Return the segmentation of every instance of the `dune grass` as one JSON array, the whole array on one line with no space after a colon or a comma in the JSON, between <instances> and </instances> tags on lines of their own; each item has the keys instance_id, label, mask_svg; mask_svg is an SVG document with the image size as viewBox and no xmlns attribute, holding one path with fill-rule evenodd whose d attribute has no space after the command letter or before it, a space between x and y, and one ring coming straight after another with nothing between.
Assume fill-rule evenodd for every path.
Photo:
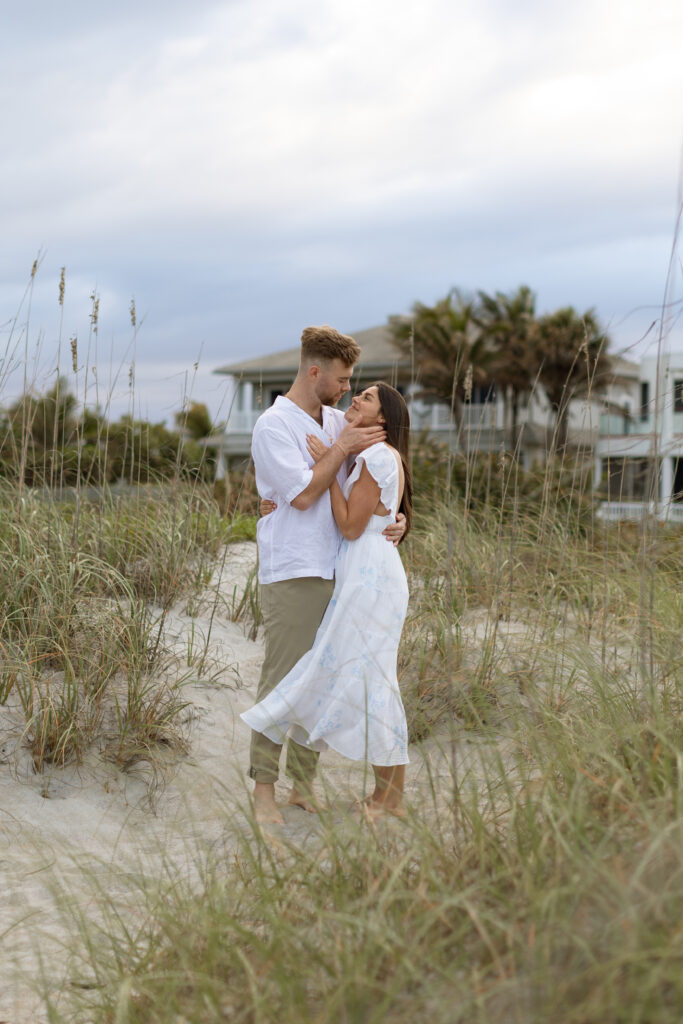
<instances>
[{"instance_id":1,"label":"dune grass","mask_svg":"<svg viewBox=\"0 0 683 1024\"><path fill-rule=\"evenodd\" d=\"M655 556L632 527L570 531L565 517L476 515L454 504L420 520L405 555L413 597L401 652L402 682L413 738L412 760L422 764L420 791L410 794L408 820L370 827L324 814L319 839L302 847L240 833L228 857L203 859L199 884L182 879L170 868L154 891L141 879L135 923L121 919L112 903L99 929L73 918L76 987L67 1012L52 1005L52 1021L147 1022L409 1022L655 1022L679 1021L683 1002L683 829L683 660L679 651L683 612L679 586L683 564L681 533L667 530L655 538Z\"/></svg>"},{"instance_id":2,"label":"dune grass","mask_svg":"<svg viewBox=\"0 0 683 1024\"><path fill-rule=\"evenodd\" d=\"M185 704L181 694L182 675L168 670L163 634L164 611L174 602L202 591L211 575L219 549L234 537L244 536L246 521L223 516L209 494L195 487L164 489L115 497L103 493L97 502L59 502L26 489L19 500L16 487L6 484L0 487L0 567L3 583L0 601L0 703L19 709L23 717L23 742L30 750L36 771L77 760L105 727L117 761L126 765L140 748L149 752L156 742L183 745L175 720Z\"/></svg>"},{"instance_id":3,"label":"dune grass","mask_svg":"<svg viewBox=\"0 0 683 1024\"><path fill-rule=\"evenodd\" d=\"M211 1024L228 1020L256 1024L414 1024L566 1022L570 1024L678 1024L683 1014L683 655L683 536L654 522L605 528L596 522L584 464L555 453L546 466L525 475L511 452L480 460L456 437L458 451L416 451L416 491L423 501L404 553L412 601L399 655L417 782L408 792L408 817L371 826L325 811L317 839L299 846L250 828L248 794L233 795L225 851L196 855L194 878L179 872L170 859L161 878L127 879L121 900L93 876L91 904L62 892L71 987L55 993L46 974L44 1001L51 1024ZM177 601L199 602L225 542L253 536L253 518L222 515L207 489L176 476L155 488L142 485L138 449L123 448L129 494L120 498L104 487L92 503L79 482L72 502L60 501L53 487L67 472L28 436L37 403L22 404L18 445L19 483L0 485L0 702L15 709L36 771L78 760L103 730L113 730L112 754L123 768L162 745L182 744L183 676L166 671L163 618ZM227 610L254 637L259 616L253 576ZM72 454L80 482L87 437L80 424ZM72 339L73 373L81 382L85 374ZM50 484L47 495L27 483L27 470L40 482Z\"/></svg>"}]
</instances>

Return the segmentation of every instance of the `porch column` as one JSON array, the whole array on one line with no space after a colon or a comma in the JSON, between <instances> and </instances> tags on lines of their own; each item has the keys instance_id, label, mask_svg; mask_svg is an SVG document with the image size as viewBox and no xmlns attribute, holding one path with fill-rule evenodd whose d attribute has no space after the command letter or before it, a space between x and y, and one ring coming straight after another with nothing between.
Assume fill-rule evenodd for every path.
<instances>
[{"instance_id":1,"label":"porch column","mask_svg":"<svg viewBox=\"0 0 683 1024\"><path fill-rule=\"evenodd\" d=\"M496 429L506 431L507 429L507 424L505 419L505 415L507 404L502 395L496 393L495 404L494 402L495 413L495 417L493 425ZM512 441L515 443L516 439Z\"/></svg>"},{"instance_id":2,"label":"porch column","mask_svg":"<svg viewBox=\"0 0 683 1024\"><path fill-rule=\"evenodd\" d=\"M673 499L674 476L673 471L673 459L669 456L664 456L661 461L661 493L661 502L665 505L669 505Z\"/></svg>"},{"instance_id":3,"label":"porch column","mask_svg":"<svg viewBox=\"0 0 683 1024\"><path fill-rule=\"evenodd\" d=\"M601 483L602 471L602 458L597 454L594 459L594 463L592 487L593 491L597 491Z\"/></svg>"},{"instance_id":4,"label":"porch column","mask_svg":"<svg viewBox=\"0 0 683 1024\"><path fill-rule=\"evenodd\" d=\"M248 413L252 411L253 403L253 383L245 380L241 385L241 407L243 411Z\"/></svg>"},{"instance_id":5,"label":"porch column","mask_svg":"<svg viewBox=\"0 0 683 1024\"><path fill-rule=\"evenodd\" d=\"M216 469L215 480L217 481L225 479L228 475L227 472L226 459L222 447L219 448L216 463Z\"/></svg>"}]
</instances>

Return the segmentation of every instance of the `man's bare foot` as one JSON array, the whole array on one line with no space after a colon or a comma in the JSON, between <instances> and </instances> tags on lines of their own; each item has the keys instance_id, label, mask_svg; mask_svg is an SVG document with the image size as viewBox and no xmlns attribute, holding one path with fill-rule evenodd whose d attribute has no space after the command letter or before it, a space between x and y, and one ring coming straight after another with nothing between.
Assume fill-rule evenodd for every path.
<instances>
[{"instance_id":1,"label":"man's bare foot","mask_svg":"<svg viewBox=\"0 0 683 1024\"><path fill-rule=\"evenodd\" d=\"M302 792L293 786L287 803L301 808L309 813L314 814L318 813L318 808L312 801L309 795Z\"/></svg>"},{"instance_id":2,"label":"man's bare foot","mask_svg":"<svg viewBox=\"0 0 683 1024\"><path fill-rule=\"evenodd\" d=\"M260 824L275 824L280 825L284 824L284 819L277 805L274 800L254 799L254 814L256 822Z\"/></svg>"},{"instance_id":3,"label":"man's bare foot","mask_svg":"<svg viewBox=\"0 0 683 1024\"><path fill-rule=\"evenodd\" d=\"M284 824L284 820L280 811L275 801L274 788L274 784L269 784L255 783L253 796L254 804L254 814L256 822L260 824L276 824L280 825Z\"/></svg>"}]
</instances>

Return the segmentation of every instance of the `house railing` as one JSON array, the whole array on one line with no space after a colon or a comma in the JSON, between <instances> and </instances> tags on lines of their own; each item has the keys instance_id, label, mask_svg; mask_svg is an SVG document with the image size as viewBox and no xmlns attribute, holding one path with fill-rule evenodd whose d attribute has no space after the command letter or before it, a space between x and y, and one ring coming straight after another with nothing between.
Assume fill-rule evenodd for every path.
<instances>
[{"instance_id":1,"label":"house railing","mask_svg":"<svg viewBox=\"0 0 683 1024\"><path fill-rule=\"evenodd\" d=\"M659 503L640 501L642 502L623 502L605 501L600 506L596 514L598 518L607 521L641 521L645 515L653 516L659 521L673 522L683 524L683 504L678 504L667 502Z\"/></svg>"},{"instance_id":2,"label":"house railing","mask_svg":"<svg viewBox=\"0 0 683 1024\"><path fill-rule=\"evenodd\" d=\"M599 432L601 437L616 435L620 436L632 434L639 431L640 425L635 422L628 413L603 413L600 417L600 427Z\"/></svg>"},{"instance_id":3,"label":"house railing","mask_svg":"<svg viewBox=\"0 0 683 1024\"><path fill-rule=\"evenodd\" d=\"M437 403L430 406L425 406L415 403L411 411L411 422L414 429L427 429L432 432L450 432L458 429L454 418L448 405ZM464 403L461 407L461 428L471 431L495 428L497 424L497 411L494 403Z\"/></svg>"},{"instance_id":4,"label":"house railing","mask_svg":"<svg viewBox=\"0 0 683 1024\"><path fill-rule=\"evenodd\" d=\"M419 429L427 429L434 432L449 432L457 428L451 416L449 407L441 404L434 405L421 409L417 406L413 408L413 425ZM462 411L462 427L469 430L486 429L495 426L495 409L491 403L463 404ZM238 410L233 409L229 416L226 428L227 434L249 434L253 431L256 421L261 414L262 409Z\"/></svg>"},{"instance_id":5,"label":"house railing","mask_svg":"<svg viewBox=\"0 0 683 1024\"><path fill-rule=\"evenodd\" d=\"M233 434L251 434L258 418L263 410L257 409L249 410L231 410L226 427L226 433Z\"/></svg>"}]
</instances>

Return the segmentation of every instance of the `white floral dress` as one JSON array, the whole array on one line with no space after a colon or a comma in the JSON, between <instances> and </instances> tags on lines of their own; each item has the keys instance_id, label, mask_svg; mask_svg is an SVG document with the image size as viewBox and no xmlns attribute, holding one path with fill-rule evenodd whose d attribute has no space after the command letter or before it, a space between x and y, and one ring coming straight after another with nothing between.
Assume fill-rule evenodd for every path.
<instances>
[{"instance_id":1,"label":"white floral dress","mask_svg":"<svg viewBox=\"0 0 683 1024\"><path fill-rule=\"evenodd\" d=\"M312 649L304 655L267 697L241 716L250 727L280 744L289 734L295 741L316 750L332 749L353 760L365 759L376 766L407 764L407 724L396 675L397 651L408 603L408 590L405 573L397 550L381 533L397 513L400 481L397 458L389 447L381 442L360 453L343 490L347 499L365 464L381 488L381 501L392 517L372 515L362 535L355 541L342 540L336 560L334 592L317 633Z\"/></svg>"}]
</instances>

